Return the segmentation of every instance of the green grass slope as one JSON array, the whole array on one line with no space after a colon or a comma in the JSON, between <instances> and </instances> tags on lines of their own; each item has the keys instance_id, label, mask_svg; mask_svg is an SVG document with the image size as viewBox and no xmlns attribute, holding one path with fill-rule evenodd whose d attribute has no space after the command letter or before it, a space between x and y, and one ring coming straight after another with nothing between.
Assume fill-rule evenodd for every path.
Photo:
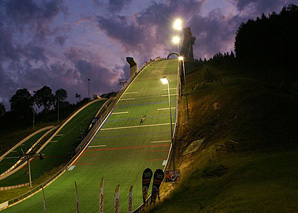
<instances>
[{"instance_id":1,"label":"green grass slope","mask_svg":"<svg viewBox=\"0 0 298 213\"><path fill-rule=\"evenodd\" d=\"M30 147L40 138L50 129L46 129L34 135L27 140L19 146L17 147L13 150L0 161L0 174L4 172L12 166L13 166L13 164L17 162L23 152L22 153L22 149L24 152Z\"/></svg>"},{"instance_id":2,"label":"green grass slope","mask_svg":"<svg viewBox=\"0 0 298 213\"><path fill-rule=\"evenodd\" d=\"M78 188L80 207L80 211L85 212L98 212L98 208L99 184L101 177L104 177L104 212L113 212L114 199L114 192L117 185L120 184L120 212L126 212L128 209L128 194L130 186L133 185L133 208L137 208L142 202L141 178L144 170L149 167L154 171L158 168L164 168L163 163L167 158L170 145L170 124L168 104L167 87L161 83L160 78L166 75L171 83L172 100L171 104L174 115L176 102L176 98L177 60L164 61L160 61L154 62L139 74L123 95L111 114L104 124L100 129L90 145L73 165L72 170L67 171L53 183L45 189L45 192L48 212L76 212L74 181L76 181ZM42 195L40 192L23 202L3 211L6 212L41 212L43 207L42 204ZM146 115L145 121L140 123L141 118ZM175 120L175 116L173 116L173 124Z\"/></svg>"},{"instance_id":3,"label":"green grass slope","mask_svg":"<svg viewBox=\"0 0 298 213\"><path fill-rule=\"evenodd\" d=\"M176 142L177 148L176 156L178 166L182 174L182 181L176 185L164 184L161 193L165 198L150 212L286 212L298 212L298 186L297 182L298 174L297 165L298 143L298 96L293 93L285 93L279 82L271 82L245 73L246 69L228 61L224 62L210 61L193 72L187 74L187 84L189 96L190 112L190 120L186 121L185 100L184 96L179 106L180 112L180 120ZM230 140L238 142L234 147L224 144Z\"/></svg>"},{"instance_id":4,"label":"green grass slope","mask_svg":"<svg viewBox=\"0 0 298 213\"><path fill-rule=\"evenodd\" d=\"M95 115L105 101L98 101L89 105L70 120L41 152L45 158L42 160L36 158L31 161L32 180L33 182L42 175L63 164L70 160L74 153L75 149L81 141L77 139L82 139L82 134L86 131ZM12 175L0 181L0 186L4 186L15 185L29 182L28 181L27 166L21 169Z\"/></svg>"}]
</instances>

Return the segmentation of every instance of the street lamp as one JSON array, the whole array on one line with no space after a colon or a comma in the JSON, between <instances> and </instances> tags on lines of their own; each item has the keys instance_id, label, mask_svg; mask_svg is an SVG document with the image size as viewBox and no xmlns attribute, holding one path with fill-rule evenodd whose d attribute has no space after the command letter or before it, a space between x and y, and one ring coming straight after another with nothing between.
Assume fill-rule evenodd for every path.
<instances>
[{"instance_id":1,"label":"street lamp","mask_svg":"<svg viewBox=\"0 0 298 213\"><path fill-rule=\"evenodd\" d=\"M184 58L183 56L179 56L178 59L180 61L182 61L182 69L184 77L184 81L186 94L185 95L186 99L187 115L187 119L191 118L189 116L188 98L187 88L186 81L186 76L185 71Z\"/></svg>"},{"instance_id":2,"label":"street lamp","mask_svg":"<svg viewBox=\"0 0 298 213\"><path fill-rule=\"evenodd\" d=\"M167 84L168 88L168 98L169 102L170 118L171 133L171 137L172 151L172 157L173 167L174 175L176 174L175 169L175 163L174 154L175 154L174 150L173 135L172 119L171 104L170 91L169 87L170 89L170 83L166 77L165 75L164 77L160 79L163 84Z\"/></svg>"}]
</instances>

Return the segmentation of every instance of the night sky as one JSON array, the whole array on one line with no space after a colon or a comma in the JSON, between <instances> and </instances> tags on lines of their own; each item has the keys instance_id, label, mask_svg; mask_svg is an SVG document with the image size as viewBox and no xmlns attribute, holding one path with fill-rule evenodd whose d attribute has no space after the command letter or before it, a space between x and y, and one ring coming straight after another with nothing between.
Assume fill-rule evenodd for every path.
<instances>
[{"instance_id":1,"label":"night sky","mask_svg":"<svg viewBox=\"0 0 298 213\"><path fill-rule=\"evenodd\" d=\"M298 0L179 0L150 1L146 0L52 0L0 0L0 102L5 104L6 110L10 109L9 100L17 89L27 88L31 93L46 85L52 88L53 92L60 88L66 89L68 93L68 99L71 103L75 102L75 92L83 97L87 97L87 82L90 78L90 94L99 94L120 90L118 79L129 78L129 67L125 59L128 56L134 57L140 66L147 60L158 56L165 57L172 51L176 51L176 47L171 43L171 39L175 32L172 28L173 20L178 17L183 20L183 27L191 27L192 33L197 39L194 46L194 58L209 58L219 51L226 52L233 50L235 34L237 29L241 23L262 14L268 15L274 11L279 14L282 7L291 3L298 4Z\"/></svg>"}]
</instances>

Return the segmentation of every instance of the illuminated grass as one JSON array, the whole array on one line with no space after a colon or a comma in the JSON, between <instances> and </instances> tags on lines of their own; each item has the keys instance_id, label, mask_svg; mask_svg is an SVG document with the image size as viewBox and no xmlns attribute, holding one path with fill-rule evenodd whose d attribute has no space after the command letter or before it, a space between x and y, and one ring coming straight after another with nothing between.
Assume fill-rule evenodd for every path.
<instances>
[{"instance_id":1,"label":"illuminated grass","mask_svg":"<svg viewBox=\"0 0 298 213\"><path fill-rule=\"evenodd\" d=\"M56 142L52 143L50 142L42 151L44 158L42 161L38 157L31 161L32 181L33 181L45 173L66 162L70 159L74 153L74 150L80 142L81 134L85 132L87 129L94 116L104 102L105 101L99 101L90 105L84 109L78 114L60 130L58 134L51 140ZM22 184L28 182L27 167L26 165L24 168L18 171L5 179L0 181L0 186L6 186Z\"/></svg>"},{"instance_id":2,"label":"illuminated grass","mask_svg":"<svg viewBox=\"0 0 298 213\"><path fill-rule=\"evenodd\" d=\"M98 206L99 180L104 177L105 196L104 201L104 206L105 212L112 212L115 187L120 183L120 212L125 212L128 208L128 194L130 185L134 185L133 196L133 209L140 205L142 201L141 180L142 174L145 169L149 167L154 171L158 168L163 168L162 163L167 157L170 144L151 144L152 141L170 140L170 125L162 126L149 126L145 128L139 128L117 129L103 131L99 131L90 146L105 145L107 146L95 148L92 147L88 148L76 163L74 169L66 172L57 180L44 190L47 198L47 208L49 212L75 212L74 180L77 184L79 193L80 207L81 212L97 212ZM130 113L111 115L102 128L115 128L120 127L169 123L169 111L157 111L158 108L168 107L168 97L162 97L163 94L167 94L165 90L166 86L161 84L160 78L167 75L171 82L171 87L176 87L177 69L177 61L175 60L155 62L141 73L127 90L128 94L123 96L126 98L136 98L128 101L120 101L114 111L127 111ZM40 192L38 194L4 212L11 212L28 211L37 212L42 211L42 196ZM140 120L146 114L146 120L140 125ZM172 105L175 106L175 97L172 95Z\"/></svg>"}]
</instances>

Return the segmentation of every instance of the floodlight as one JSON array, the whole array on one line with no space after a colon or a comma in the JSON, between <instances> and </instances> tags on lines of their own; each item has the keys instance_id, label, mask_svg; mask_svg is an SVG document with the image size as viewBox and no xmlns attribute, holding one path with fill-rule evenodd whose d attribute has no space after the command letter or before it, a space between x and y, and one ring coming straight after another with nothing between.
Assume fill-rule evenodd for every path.
<instances>
[{"instance_id":1,"label":"floodlight","mask_svg":"<svg viewBox=\"0 0 298 213\"><path fill-rule=\"evenodd\" d=\"M163 84L168 84L169 83L167 78L165 77L164 77L160 79Z\"/></svg>"},{"instance_id":2,"label":"floodlight","mask_svg":"<svg viewBox=\"0 0 298 213\"><path fill-rule=\"evenodd\" d=\"M174 36L172 40L172 41L174 44L178 44L180 42L180 38L178 36Z\"/></svg>"},{"instance_id":3,"label":"floodlight","mask_svg":"<svg viewBox=\"0 0 298 213\"><path fill-rule=\"evenodd\" d=\"M184 57L182 56L178 56L178 60L181 61L185 60L184 59Z\"/></svg>"},{"instance_id":4,"label":"floodlight","mask_svg":"<svg viewBox=\"0 0 298 213\"><path fill-rule=\"evenodd\" d=\"M173 25L173 28L179 31L180 30L182 29L182 25L181 27L182 23L182 20L180 19L176 19Z\"/></svg>"}]
</instances>

